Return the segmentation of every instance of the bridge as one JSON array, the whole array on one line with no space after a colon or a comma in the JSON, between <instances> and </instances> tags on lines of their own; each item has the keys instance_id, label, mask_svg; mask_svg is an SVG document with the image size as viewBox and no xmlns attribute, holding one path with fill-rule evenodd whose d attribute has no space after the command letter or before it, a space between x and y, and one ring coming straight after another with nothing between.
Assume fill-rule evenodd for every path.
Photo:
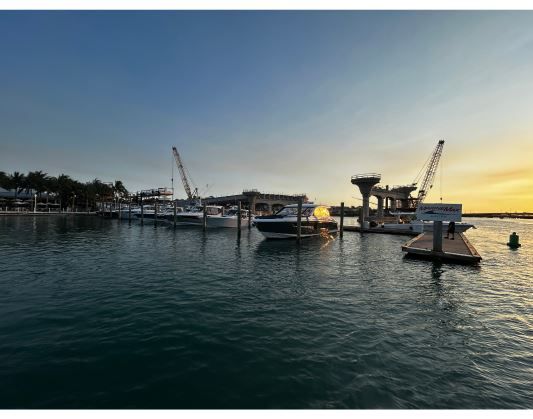
<instances>
[{"instance_id":1,"label":"bridge","mask_svg":"<svg viewBox=\"0 0 533 419\"><path fill-rule=\"evenodd\" d=\"M376 185L371 189L370 194L378 199L377 217L384 217L384 210L396 211L397 209L404 210L415 207L414 203L416 198L411 197L411 193L417 189L417 185L404 185L389 187L389 184L384 187Z\"/></svg>"},{"instance_id":2,"label":"bridge","mask_svg":"<svg viewBox=\"0 0 533 419\"><path fill-rule=\"evenodd\" d=\"M272 213L282 208L283 206L291 204L297 204L299 199L303 197L303 202L308 202L308 199L305 193L301 194L288 195L286 194L262 193L255 189L246 189L241 194L203 198L202 201L209 205L223 205L221 206L237 205L240 201L245 209L251 209L254 214Z\"/></svg>"}]
</instances>

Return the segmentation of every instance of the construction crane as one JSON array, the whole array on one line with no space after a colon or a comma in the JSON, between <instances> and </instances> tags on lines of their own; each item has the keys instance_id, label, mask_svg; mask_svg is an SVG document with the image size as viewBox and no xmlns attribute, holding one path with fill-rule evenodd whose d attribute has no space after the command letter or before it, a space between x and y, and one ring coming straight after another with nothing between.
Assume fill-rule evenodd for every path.
<instances>
[{"instance_id":1,"label":"construction crane","mask_svg":"<svg viewBox=\"0 0 533 419\"><path fill-rule=\"evenodd\" d=\"M421 175L426 168L426 170L418 189L418 195L415 199L416 203L419 204L423 202L427 195L430 189L432 188L437 169L442 153L444 144L444 140L439 140L438 144L422 168L417 177L413 183L413 186L417 185Z\"/></svg>"},{"instance_id":2,"label":"construction crane","mask_svg":"<svg viewBox=\"0 0 533 419\"><path fill-rule=\"evenodd\" d=\"M178 152L176 147L172 147L173 154L178 168L185 191L189 200L195 200L199 198L198 193L198 188L196 188L192 192L190 187L188 177L188 173L183 164L180 156Z\"/></svg>"}]
</instances>

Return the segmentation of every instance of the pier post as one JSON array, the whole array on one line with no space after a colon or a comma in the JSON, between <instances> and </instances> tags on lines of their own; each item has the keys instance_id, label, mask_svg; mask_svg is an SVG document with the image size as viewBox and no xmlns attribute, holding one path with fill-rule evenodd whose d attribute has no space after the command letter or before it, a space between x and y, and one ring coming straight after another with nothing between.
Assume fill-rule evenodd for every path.
<instances>
[{"instance_id":1,"label":"pier post","mask_svg":"<svg viewBox=\"0 0 533 419\"><path fill-rule=\"evenodd\" d=\"M255 208L257 199L261 194L256 190L250 190L248 191L243 191L243 196L244 194L247 198L248 196L248 208L249 212L248 219L248 227L250 230L251 226L251 219L252 215L255 215Z\"/></svg>"},{"instance_id":2,"label":"pier post","mask_svg":"<svg viewBox=\"0 0 533 419\"><path fill-rule=\"evenodd\" d=\"M142 195L140 196L141 210L141 224L143 227L144 223L144 206L143 202Z\"/></svg>"},{"instance_id":3,"label":"pier post","mask_svg":"<svg viewBox=\"0 0 533 419\"><path fill-rule=\"evenodd\" d=\"M130 197L128 209L128 219L131 224L131 197Z\"/></svg>"},{"instance_id":4,"label":"pier post","mask_svg":"<svg viewBox=\"0 0 533 419\"><path fill-rule=\"evenodd\" d=\"M384 214L383 203L384 200L383 197L379 196L377 197L378 203L377 214L378 218L383 218Z\"/></svg>"},{"instance_id":5,"label":"pier post","mask_svg":"<svg viewBox=\"0 0 533 419\"><path fill-rule=\"evenodd\" d=\"M364 231L366 223L366 221L369 216L370 211L369 208L369 201L372 190L373 187L380 182L381 178L381 174L373 173L364 174L356 175L352 176L351 183L359 187L362 197L363 205L361 211L360 221L361 227L361 231Z\"/></svg>"},{"instance_id":6,"label":"pier post","mask_svg":"<svg viewBox=\"0 0 533 419\"><path fill-rule=\"evenodd\" d=\"M155 202L154 211L154 228L157 227L157 223L158 207L158 201L156 198Z\"/></svg>"},{"instance_id":7,"label":"pier post","mask_svg":"<svg viewBox=\"0 0 533 419\"><path fill-rule=\"evenodd\" d=\"M177 201L174 201L173 214L173 225L175 229L176 226L176 221L177 205Z\"/></svg>"},{"instance_id":8,"label":"pier post","mask_svg":"<svg viewBox=\"0 0 533 419\"><path fill-rule=\"evenodd\" d=\"M121 218L121 205L120 200L116 200L118 201L118 220L122 219Z\"/></svg>"},{"instance_id":9,"label":"pier post","mask_svg":"<svg viewBox=\"0 0 533 419\"><path fill-rule=\"evenodd\" d=\"M301 197L299 197L298 202L297 221L297 241L300 242L301 240L301 222L302 210L303 198Z\"/></svg>"},{"instance_id":10,"label":"pier post","mask_svg":"<svg viewBox=\"0 0 533 419\"><path fill-rule=\"evenodd\" d=\"M344 216L344 202L341 202L340 215L340 237L342 240L343 236L343 232Z\"/></svg>"},{"instance_id":11,"label":"pier post","mask_svg":"<svg viewBox=\"0 0 533 419\"><path fill-rule=\"evenodd\" d=\"M433 224L433 251L436 252L442 252L442 221L434 221Z\"/></svg>"},{"instance_id":12,"label":"pier post","mask_svg":"<svg viewBox=\"0 0 533 419\"><path fill-rule=\"evenodd\" d=\"M207 227L207 215L206 208L206 204L204 201L203 206L203 230L206 231Z\"/></svg>"},{"instance_id":13,"label":"pier post","mask_svg":"<svg viewBox=\"0 0 533 419\"><path fill-rule=\"evenodd\" d=\"M238 203L238 216L237 227L240 234L241 225L242 221L242 204L240 200Z\"/></svg>"}]
</instances>

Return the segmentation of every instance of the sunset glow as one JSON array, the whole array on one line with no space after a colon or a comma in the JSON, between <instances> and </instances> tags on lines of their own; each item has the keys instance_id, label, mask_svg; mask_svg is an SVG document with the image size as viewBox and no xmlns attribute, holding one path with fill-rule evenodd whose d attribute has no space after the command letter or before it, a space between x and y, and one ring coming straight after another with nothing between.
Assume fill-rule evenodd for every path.
<instances>
[{"instance_id":1,"label":"sunset glow","mask_svg":"<svg viewBox=\"0 0 533 419\"><path fill-rule=\"evenodd\" d=\"M206 195L234 194L251 187L265 192L306 193L312 201L359 206L360 193L349 181L352 174L379 171L383 185L411 184L439 139L446 140L441 166L427 201L461 202L465 212L498 211L533 211L533 76L533 12L176 12L0 12L0 28L2 57L9 57L0 68L2 95L0 102L0 169L6 172L40 170L55 175L64 172L80 179L123 180L129 190L171 186L172 164L171 146L177 146L197 186ZM175 184L177 197L185 193Z\"/></svg>"}]
</instances>

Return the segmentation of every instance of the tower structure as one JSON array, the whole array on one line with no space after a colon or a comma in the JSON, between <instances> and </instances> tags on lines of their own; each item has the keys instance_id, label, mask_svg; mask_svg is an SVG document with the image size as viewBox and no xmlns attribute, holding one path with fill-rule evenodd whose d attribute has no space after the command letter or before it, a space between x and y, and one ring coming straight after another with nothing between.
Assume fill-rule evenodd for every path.
<instances>
[{"instance_id":1,"label":"tower structure","mask_svg":"<svg viewBox=\"0 0 533 419\"><path fill-rule=\"evenodd\" d=\"M371 193L372 188L381 181L381 174L375 173L367 173L365 174L361 174L355 175L351 177L351 183L359 187L363 200L363 212L361 222L361 226L363 226L363 222L368 218L369 214L369 200Z\"/></svg>"}]
</instances>

